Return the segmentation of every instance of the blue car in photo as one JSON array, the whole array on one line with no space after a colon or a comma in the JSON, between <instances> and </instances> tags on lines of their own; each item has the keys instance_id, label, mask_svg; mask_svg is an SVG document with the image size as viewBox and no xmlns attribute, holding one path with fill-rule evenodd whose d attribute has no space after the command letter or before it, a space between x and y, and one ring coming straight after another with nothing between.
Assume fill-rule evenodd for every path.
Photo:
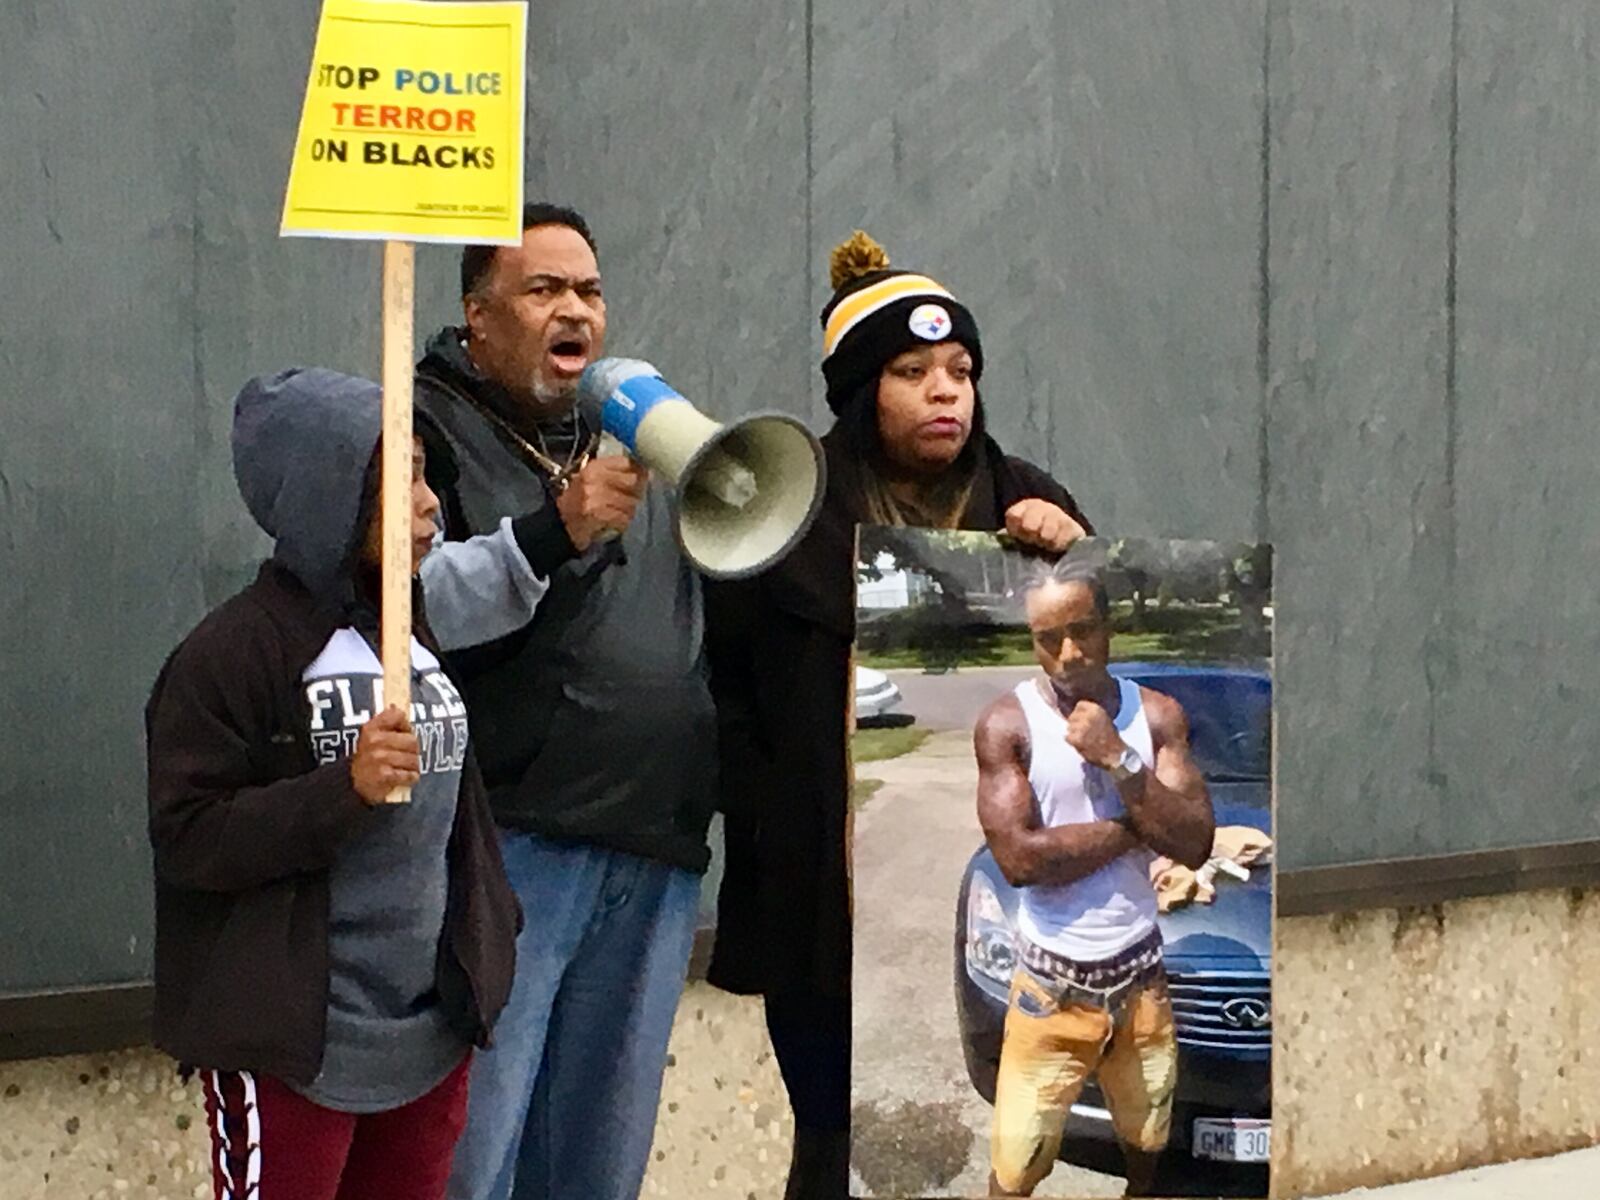
<instances>
[{"instance_id":1,"label":"blue car in photo","mask_svg":"<svg viewBox=\"0 0 1600 1200\"><path fill-rule=\"evenodd\" d=\"M1271 869L1259 861L1244 882L1219 875L1213 904L1190 904L1159 917L1180 1052L1171 1137L1162 1171L1176 1179L1197 1175L1231 1177L1252 1194L1265 1195L1270 1136L1271 960ZM1174 697L1188 715L1194 756L1208 784L1218 826L1248 825L1270 834L1270 674L1264 667L1232 664L1201 665L1130 662L1113 664L1111 673ZM1010 984L1017 957L1015 923L1019 892L1007 883L986 847L971 858L962 880L956 914L955 965L957 1007L967 1069L973 1085L992 1105ZM1092 1077L1071 1112L1061 1159L1087 1165L1116 1151L1108 1113Z\"/></svg>"}]
</instances>

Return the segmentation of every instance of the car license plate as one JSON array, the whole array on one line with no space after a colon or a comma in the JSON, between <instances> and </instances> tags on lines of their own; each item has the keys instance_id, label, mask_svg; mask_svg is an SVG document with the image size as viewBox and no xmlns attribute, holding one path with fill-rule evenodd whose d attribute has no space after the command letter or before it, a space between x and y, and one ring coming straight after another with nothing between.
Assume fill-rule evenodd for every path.
<instances>
[{"instance_id":1,"label":"car license plate","mask_svg":"<svg viewBox=\"0 0 1600 1200\"><path fill-rule=\"evenodd\" d=\"M1217 1161L1258 1163L1270 1161L1270 1121L1263 1119L1234 1119L1196 1118L1193 1124L1192 1153L1194 1157Z\"/></svg>"}]
</instances>

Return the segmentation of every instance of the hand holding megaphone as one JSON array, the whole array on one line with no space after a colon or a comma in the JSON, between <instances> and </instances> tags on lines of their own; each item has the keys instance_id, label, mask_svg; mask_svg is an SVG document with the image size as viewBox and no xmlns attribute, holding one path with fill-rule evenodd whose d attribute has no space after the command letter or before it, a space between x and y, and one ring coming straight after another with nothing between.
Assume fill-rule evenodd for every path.
<instances>
[{"instance_id":1,"label":"hand holding megaphone","mask_svg":"<svg viewBox=\"0 0 1600 1200\"><path fill-rule=\"evenodd\" d=\"M556 497L556 508L574 548L581 554L594 543L617 535L632 521L648 480L648 469L630 458L617 455L593 458L571 477L566 488Z\"/></svg>"},{"instance_id":2,"label":"hand holding megaphone","mask_svg":"<svg viewBox=\"0 0 1600 1200\"><path fill-rule=\"evenodd\" d=\"M737 578L756 573L783 557L809 528L821 504L826 479L821 445L799 420L784 413L761 413L723 425L705 416L664 381L654 365L638 360L607 358L589 365L579 383L580 402L600 405L603 433L616 440L631 458L667 478L679 491L677 539L688 561L700 571L715 578Z\"/></svg>"}]
</instances>

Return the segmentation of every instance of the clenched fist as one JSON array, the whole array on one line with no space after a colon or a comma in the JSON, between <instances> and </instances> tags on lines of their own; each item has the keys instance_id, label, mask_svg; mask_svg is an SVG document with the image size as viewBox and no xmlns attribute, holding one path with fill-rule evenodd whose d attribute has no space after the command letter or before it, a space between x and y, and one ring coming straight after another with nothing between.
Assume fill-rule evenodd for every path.
<instances>
[{"instance_id":1,"label":"clenched fist","mask_svg":"<svg viewBox=\"0 0 1600 1200\"><path fill-rule=\"evenodd\" d=\"M1067 742L1090 764L1109 771L1117 765L1126 746L1104 707L1092 701L1079 700L1067 718Z\"/></svg>"},{"instance_id":2,"label":"clenched fist","mask_svg":"<svg viewBox=\"0 0 1600 1200\"><path fill-rule=\"evenodd\" d=\"M368 806L383 804L394 789L410 787L420 779L420 746L407 718L399 707L391 705L362 727L350 765L352 785Z\"/></svg>"},{"instance_id":3,"label":"clenched fist","mask_svg":"<svg viewBox=\"0 0 1600 1200\"><path fill-rule=\"evenodd\" d=\"M1042 499L1032 498L1019 501L1008 509L1005 515L1005 531L1020 542L1051 552L1063 552L1074 542L1087 534L1083 526L1058 506Z\"/></svg>"},{"instance_id":4,"label":"clenched fist","mask_svg":"<svg viewBox=\"0 0 1600 1200\"><path fill-rule=\"evenodd\" d=\"M626 456L606 456L592 459L572 478L568 486L556 499L557 511L576 550L582 553L606 531L621 532L631 522L648 480L648 471Z\"/></svg>"}]
</instances>

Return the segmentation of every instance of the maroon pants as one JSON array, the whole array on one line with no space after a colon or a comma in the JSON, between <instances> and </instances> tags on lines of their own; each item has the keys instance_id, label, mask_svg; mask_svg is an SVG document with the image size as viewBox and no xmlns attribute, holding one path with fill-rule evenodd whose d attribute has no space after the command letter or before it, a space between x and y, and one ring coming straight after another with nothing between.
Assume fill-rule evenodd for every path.
<instances>
[{"instance_id":1,"label":"maroon pants","mask_svg":"<svg viewBox=\"0 0 1600 1200\"><path fill-rule=\"evenodd\" d=\"M315 1104L272 1077L245 1072L202 1071L208 1123L211 1133L214 1200L442 1200L454 1149L466 1120L469 1055L433 1090L401 1108L370 1114L341 1113Z\"/></svg>"}]
</instances>

